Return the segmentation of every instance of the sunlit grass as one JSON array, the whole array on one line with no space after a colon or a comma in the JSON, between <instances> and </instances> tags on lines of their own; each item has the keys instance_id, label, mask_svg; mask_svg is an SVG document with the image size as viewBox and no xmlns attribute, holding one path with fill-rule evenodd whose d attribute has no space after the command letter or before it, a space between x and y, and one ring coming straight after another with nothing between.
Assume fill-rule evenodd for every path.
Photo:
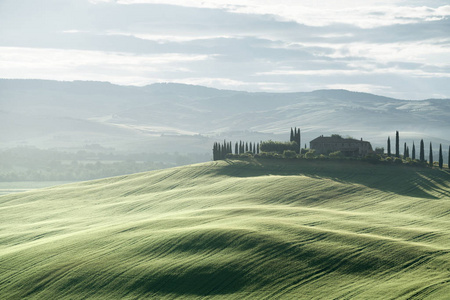
<instances>
[{"instance_id":1,"label":"sunlit grass","mask_svg":"<svg viewBox=\"0 0 450 300\"><path fill-rule=\"evenodd\" d=\"M221 161L68 185L0 197L0 295L4 298L76 299L81 298L201 298L206 297L240 299L313 298L407 299L411 297L435 299L445 299L450 293L450 174L444 171L396 166L380 166L357 162L261 161Z\"/></svg>"}]
</instances>

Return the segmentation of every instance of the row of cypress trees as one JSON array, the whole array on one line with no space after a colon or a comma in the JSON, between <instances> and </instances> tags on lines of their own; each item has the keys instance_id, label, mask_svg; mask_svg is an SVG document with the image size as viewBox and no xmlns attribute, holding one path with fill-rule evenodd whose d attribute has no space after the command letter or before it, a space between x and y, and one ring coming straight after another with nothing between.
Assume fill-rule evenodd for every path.
<instances>
[{"instance_id":1,"label":"row of cypress trees","mask_svg":"<svg viewBox=\"0 0 450 300\"><path fill-rule=\"evenodd\" d=\"M416 158L416 149L413 141L411 156L409 148L405 141L404 145L403 158L410 158L414 161ZM423 138L420 142L419 155L419 161L424 163L428 162L425 159L425 148ZM400 144L399 133L400 132L396 131L395 152L395 157L400 158ZM432 143L430 142L429 148L429 152L428 163L431 167L434 164L433 155ZM440 144L439 151L438 165L441 170L443 167L443 159L442 144ZM391 150L391 146L390 137L388 137L387 142L387 156L391 157L392 155ZM450 145L449 148L448 166L450 169Z\"/></svg>"},{"instance_id":2,"label":"row of cypress trees","mask_svg":"<svg viewBox=\"0 0 450 300\"><path fill-rule=\"evenodd\" d=\"M227 154L233 154L232 142L227 142L225 139L223 143L215 142L213 146L213 161L225 159ZM260 150L260 144L252 142L245 142L241 141L235 143L234 150L234 154L241 154L246 153L259 154Z\"/></svg>"}]
</instances>

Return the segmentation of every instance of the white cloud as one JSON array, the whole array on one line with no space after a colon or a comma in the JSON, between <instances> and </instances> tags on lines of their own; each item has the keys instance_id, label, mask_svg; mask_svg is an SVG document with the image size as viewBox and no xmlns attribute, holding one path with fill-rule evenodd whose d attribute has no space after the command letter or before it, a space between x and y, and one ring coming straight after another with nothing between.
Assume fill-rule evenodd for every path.
<instances>
[{"instance_id":1,"label":"white cloud","mask_svg":"<svg viewBox=\"0 0 450 300\"><path fill-rule=\"evenodd\" d=\"M130 84L136 81L141 83L145 81L147 77L157 78L157 74L168 73L190 73L189 64L209 60L213 56L203 55L194 55L175 53L169 53L153 55L137 55L125 53L93 51L30 48L0 47L0 78L32 78L66 80L103 80L123 84Z\"/></svg>"},{"instance_id":2,"label":"white cloud","mask_svg":"<svg viewBox=\"0 0 450 300\"><path fill-rule=\"evenodd\" d=\"M164 4L192 7L222 9L230 12L246 14L250 14L273 15L285 20L288 20L312 26L323 26L335 24L346 24L358 26L362 28L371 28L381 26L386 26L396 24L406 24L415 23L421 21L429 21L438 20L450 16L450 5L444 5L436 7L422 6L404 6L402 1L381 1L377 0L357 1L352 0L338 1L319 0L311 1L277 0L279 1L267 0L248 0L244 2L240 0L211 0L207 1L189 0L119 0L118 3L125 4L141 3Z\"/></svg>"},{"instance_id":3,"label":"white cloud","mask_svg":"<svg viewBox=\"0 0 450 300\"><path fill-rule=\"evenodd\" d=\"M333 76L337 75L342 76L351 76L368 75L379 74L381 75L386 74L405 75L413 77L433 78L440 77L446 78L450 78L450 74L447 72L428 72L419 69L411 70L404 69L392 67L390 68L375 68L371 70L366 68L338 69L320 69L298 70L286 70L284 69L265 72L259 72L254 75L259 76L271 76L275 75L282 76L312 76L310 75L319 76Z\"/></svg>"},{"instance_id":4,"label":"white cloud","mask_svg":"<svg viewBox=\"0 0 450 300\"><path fill-rule=\"evenodd\" d=\"M187 42L201 40L205 40L219 38L236 38L236 36L226 35L219 35L221 34L213 35L199 35L177 34L154 34L140 33L117 31L107 31L106 35L114 35L135 37L136 38L146 40L159 42L163 43L168 42Z\"/></svg>"},{"instance_id":5,"label":"white cloud","mask_svg":"<svg viewBox=\"0 0 450 300\"><path fill-rule=\"evenodd\" d=\"M9 11L0 11L0 46L0 78L39 78L63 80L101 80L120 84L141 85L157 82L177 82L203 85L220 88L254 91L295 91L315 88L340 87L393 95L398 91L401 98L412 98L417 91L426 94L438 93L450 95L450 38L447 32L450 16L450 5L443 0L424 1L384 0L307 1L303 0L208 0L121 0L117 1L99 0L73 0L84 4L72 9L48 11L44 17L38 14L26 16L12 3ZM124 5L137 2L150 3L155 5Z\"/></svg>"}]
</instances>

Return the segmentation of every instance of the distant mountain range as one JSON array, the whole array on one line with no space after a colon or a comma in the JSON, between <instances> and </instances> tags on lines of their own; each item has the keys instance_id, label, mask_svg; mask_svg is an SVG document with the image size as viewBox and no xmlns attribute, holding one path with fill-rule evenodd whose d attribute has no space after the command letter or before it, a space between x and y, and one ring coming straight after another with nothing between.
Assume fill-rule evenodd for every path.
<instances>
[{"instance_id":1,"label":"distant mountain range","mask_svg":"<svg viewBox=\"0 0 450 300\"><path fill-rule=\"evenodd\" d=\"M319 135L337 133L371 141L374 146L384 146L388 136L395 137L395 131L399 129L402 142L418 141L422 138L426 141L448 145L450 141L450 99L402 100L343 90L321 90L310 92L288 93L250 93L241 91L221 90L199 86L170 83L161 83L140 87L115 85L103 82L64 82L40 80L14 80L0 79L0 147L11 147L25 145L47 148L74 148L89 144L94 144L129 151L171 152L178 151L203 152L210 151L213 141L226 139L256 141L269 139L278 140L288 140L290 127L300 127L302 131L302 143L309 145L309 141Z\"/></svg>"}]
</instances>

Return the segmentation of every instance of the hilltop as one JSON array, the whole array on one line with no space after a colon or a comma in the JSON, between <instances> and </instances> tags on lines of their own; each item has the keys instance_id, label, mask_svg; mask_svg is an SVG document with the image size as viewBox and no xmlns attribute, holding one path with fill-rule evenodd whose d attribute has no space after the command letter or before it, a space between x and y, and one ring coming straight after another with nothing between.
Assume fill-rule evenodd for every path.
<instances>
[{"instance_id":1,"label":"hilltop","mask_svg":"<svg viewBox=\"0 0 450 300\"><path fill-rule=\"evenodd\" d=\"M72 184L0 197L2 224L0 229L0 295L4 298L103 298L107 299L157 297L256 299L292 298L421 299L443 299L450 294L450 222L450 174L446 171L411 167L372 165L364 162L260 160L227 160Z\"/></svg>"},{"instance_id":2,"label":"hilltop","mask_svg":"<svg viewBox=\"0 0 450 300\"><path fill-rule=\"evenodd\" d=\"M209 153L212 139L238 140L243 138L255 141L284 138L284 133L292 126L301 126L305 143L323 134L327 135L337 132L359 138L363 137L375 144L385 146L387 136L398 129L409 143L422 138L437 143L447 144L450 115L450 99L403 100L343 90L321 90L310 92L286 93L252 93L240 91L221 90L199 86L170 83L159 83L141 87L131 86L119 86L104 82L88 82L84 81L64 82L41 80L10 80L0 79L0 134L2 147L25 145L47 148L57 147L72 148L93 144L131 151L168 152L181 151L174 148L174 144L182 144L184 152Z\"/></svg>"}]
</instances>

